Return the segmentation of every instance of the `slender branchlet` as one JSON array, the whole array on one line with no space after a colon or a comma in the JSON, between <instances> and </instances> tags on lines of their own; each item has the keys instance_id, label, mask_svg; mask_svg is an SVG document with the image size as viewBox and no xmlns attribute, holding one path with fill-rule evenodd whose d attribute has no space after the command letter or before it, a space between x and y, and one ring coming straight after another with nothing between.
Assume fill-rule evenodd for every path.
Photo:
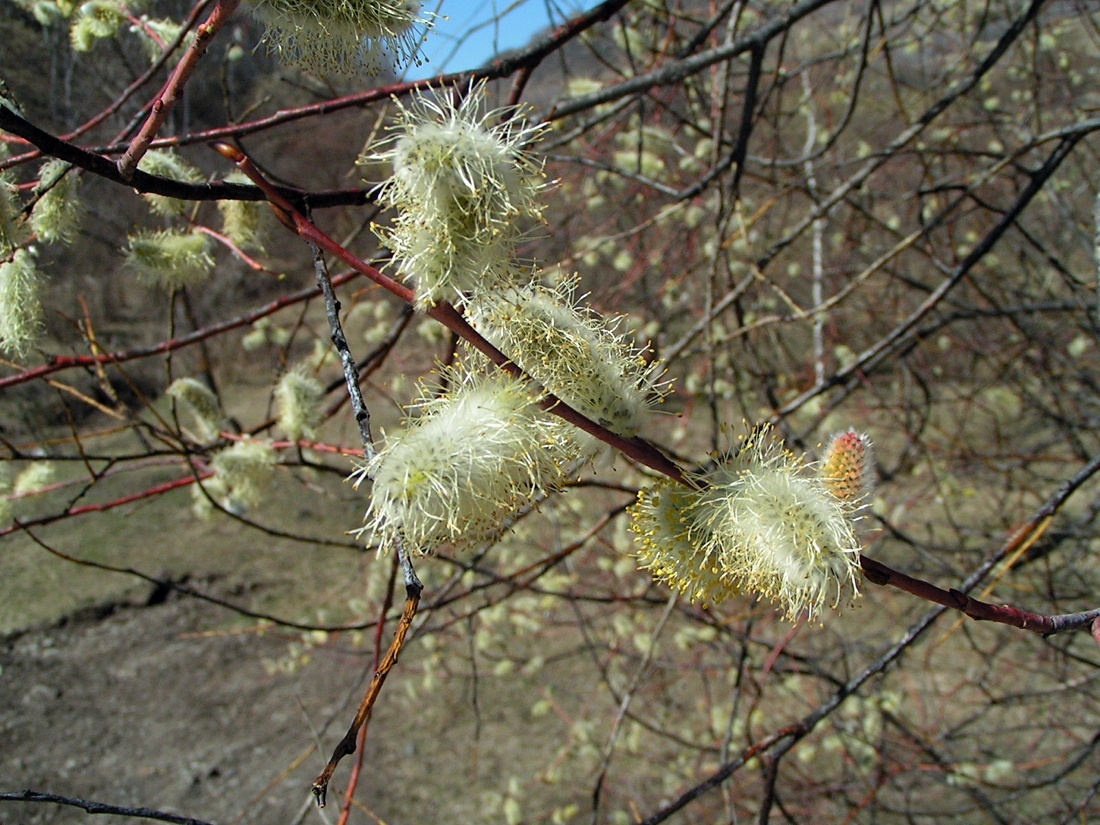
<instances>
[{"instance_id":1,"label":"slender branchlet","mask_svg":"<svg viewBox=\"0 0 1100 825\"><path fill-rule=\"evenodd\" d=\"M31 226L40 239L47 242L59 242L68 243L76 235L83 209L78 196L80 176L71 170L71 164L55 159L46 162L40 169L38 191L42 193L31 214Z\"/></svg>"},{"instance_id":2,"label":"slender branchlet","mask_svg":"<svg viewBox=\"0 0 1100 825\"><path fill-rule=\"evenodd\" d=\"M629 508L631 531L635 533L637 545L636 555L642 568L648 570L654 578L681 592L692 601L706 606L719 604L739 591L728 572L723 569L718 558L709 555L706 549L714 547L707 529L697 521L700 491L669 479L664 479L640 492L637 502Z\"/></svg>"},{"instance_id":3,"label":"slender branchlet","mask_svg":"<svg viewBox=\"0 0 1100 825\"><path fill-rule=\"evenodd\" d=\"M485 373L460 366L445 372L450 391L439 398L425 388L419 415L401 432L385 439L384 448L359 472L357 482L369 477L373 481L370 504L360 533L368 533L383 547L400 540L407 552L429 553L442 544L468 544L493 536L508 517L562 484L578 449L572 428L537 406L537 395L527 383L500 372Z\"/></svg>"},{"instance_id":4,"label":"slender branchlet","mask_svg":"<svg viewBox=\"0 0 1100 825\"><path fill-rule=\"evenodd\" d=\"M144 232L131 236L126 251L126 265L137 272L141 279L172 291L202 282L210 276L214 266L214 260L210 252L210 240L207 235L192 231L163 230Z\"/></svg>"},{"instance_id":5,"label":"slender branchlet","mask_svg":"<svg viewBox=\"0 0 1100 825\"><path fill-rule=\"evenodd\" d=\"M211 444L217 441L226 425L226 419L216 395L207 385L193 378L186 377L175 380L167 389L167 394L187 409L193 420L196 439L203 444Z\"/></svg>"},{"instance_id":6,"label":"slender branchlet","mask_svg":"<svg viewBox=\"0 0 1100 825\"><path fill-rule=\"evenodd\" d=\"M644 355L620 329L623 319L603 316L587 308L576 306L574 299L575 281L567 281L553 288L535 284L496 293L480 290L470 300L466 313L473 327L558 398L617 435L636 436L644 414L660 396L659 368L647 362Z\"/></svg>"},{"instance_id":7,"label":"slender branchlet","mask_svg":"<svg viewBox=\"0 0 1100 825\"><path fill-rule=\"evenodd\" d=\"M521 125L513 110L484 110L484 85L477 85L459 104L445 96L420 96L407 106L400 104L395 134L388 148L360 159L364 163L387 161L393 165L393 176L379 187L380 201L397 209L397 217L392 227L375 228L385 245L393 251L400 274L416 286L418 308L425 308L445 300L460 301L476 288L491 288L525 281L528 275L515 265L515 247L530 222L541 217L540 193L545 186L541 165L527 155L523 148L542 128Z\"/></svg>"},{"instance_id":8,"label":"slender branchlet","mask_svg":"<svg viewBox=\"0 0 1100 825\"><path fill-rule=\"evenodd\" d=\"M145 153L138 165L139 170L152 175L186 183L200 183L205 179L200 171L173 150L155 149ZM183 215L189 207L188 202L171 197L146 193L142 195L154 213L169 217Z\"/></svg>"},{"instance_id":9,"label":"slender branchlet","mask_svg":"<svg viewBox=\"0 0 1100 825\"><path fill-rule=\"evenodd\" d=\"M254 13L267 27L265 38L271 49L284 61L321 74L340 75L376 74L390 65L402 65L416 58L422 36L421 31L430 24L430 17L422 14L420 0L254 0Z\"/></svg>"},{"instance_id":10,"label":"slender branchlet","mask_svg":"<svg viewBox=\"0 0 1100 825\"><path fill-rule=\"evenodd\" d=\"M322 402L324 397L324 388L316 378L309 374L304 366L300 365L284 374L275 389L275 396L278 406L278 425L291 441L313 437L323 418Z\"/></svg>"},{"instance_id":11,"label":"slender branchlet","mask_svg":"<svg viewBox=\"0 0 1100 825\"><path fill-rule=\"evenodd\" d=\"M10 260L0 264L0 346L20 357L25 356L39 338L43 325L43 310L40 298L40 281L33 252L29 249L17 249Z\"/></svg>"}]
</instances>

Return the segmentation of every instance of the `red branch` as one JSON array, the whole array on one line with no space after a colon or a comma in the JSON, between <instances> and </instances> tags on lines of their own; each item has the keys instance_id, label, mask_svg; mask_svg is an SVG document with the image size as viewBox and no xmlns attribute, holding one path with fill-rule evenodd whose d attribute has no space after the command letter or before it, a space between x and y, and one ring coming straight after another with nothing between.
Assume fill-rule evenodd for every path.
<instances>
[{"instance_id":1,"label":"red branch","mask_svg":"<svg viewBox=\"0 0 1100 825\"><path fill-rule=\"evenodd\" d=\"M241 0L218 0L217 4L206 21L198 27L195 38L180 61L171 77L153 103L148 119L117 163L118 170L123 179L129 181L137 167L163 123L182 95L184 87L213 38L237 8Z\"/></svg>"},{"instance_id":2,"label":"red branch","mask_svg":"<svg viewBox=\"0 0 1100 825\"><path fill-rule=\"evenodd\" d=\"M56 356L47 364L8 376L0 379L0 390L68 369L125 362L169 352L204 341L232 329L251 324L286 307L320 295L319 287L309 287L298 292L281 297L272 302L249 313L219 324L212 325L168 341L163 341L154 345L109 353L75 356ZM357 277L358 273L350 272L332 278L333 285L339 285Z\"/></svg>"},{"instance_id":3,"label":"red branch","mask_svg":"<svg viewBox=\"0 0 1100 825\"><path fill-rule=\"evenodd\" d=\"M23 522L17 521L13 524L0 530L0 537L17 532L25 528L46 525L69 518L91 513L104 512L133 502L155 497L173 490L183 488L213 475L212 470L163 483L129 495L103 503L82 505L78 507L72 507L62 512L36 519Z\"/></svg>"},{"instance_id":4,"label":"red branch","mask_svg":"<svg viewBox=\"0 0 1100 825\"><path fill-rule=\"evenodd\" d=\"M326 251L407 303L414 304L416 295L412 290L397 282L350 252L323 232L300 212L270 184L244 154L230 144L218 143L213 147L225 157L235 163L267 195L282 223L304 240ZM626 438L606 429L548 392L540 402L542 407L618 450L628 457L667 476L687 484L683 471L657 448L640 438ZM505 371L517 377L524 377L525 373L503 353L471 327L455 307L445 301L430 308L425 312L472 345Z\"/></svg>"}]
</instances>

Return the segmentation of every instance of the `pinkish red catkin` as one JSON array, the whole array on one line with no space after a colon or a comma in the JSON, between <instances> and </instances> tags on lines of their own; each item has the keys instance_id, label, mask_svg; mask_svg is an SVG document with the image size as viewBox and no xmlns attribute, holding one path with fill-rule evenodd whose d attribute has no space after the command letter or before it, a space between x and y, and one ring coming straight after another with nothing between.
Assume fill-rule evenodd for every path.
<instances>
[{"instance_id":1,"label":"pinkish red catkin","mask_svg":"<svg viewBox=\"0 0 1100 825\"><path fill-rule=\"evenodd\" d=\"M872 443L868 437L853 430L847 430L834 436L826 449L820 472L822 480L831 493L839 500L849 504L858 505L868 497L873 490L874 482Z\"/></svg>"}]
</instances>

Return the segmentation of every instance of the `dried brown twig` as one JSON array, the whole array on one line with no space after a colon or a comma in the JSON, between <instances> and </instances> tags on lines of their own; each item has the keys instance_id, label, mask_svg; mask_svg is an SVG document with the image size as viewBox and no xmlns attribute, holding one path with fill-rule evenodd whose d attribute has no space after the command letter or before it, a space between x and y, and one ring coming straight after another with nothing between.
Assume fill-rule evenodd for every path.
<instances>
[{"instance_id":1,"label":"dried brown twig","mask_svg":"<svg viewBox=\"0 0 1100 825\"><path fill-rule=\"evenodd\" d=\"M354 719L343 739L338 744L323 771L313 783L312 790L319 807L325 807L328 784L336 768L343 757L355 752L357 739L360 729L370 717L373 707L390 672L397 662L407 635L416 614L423 588L407 558L407 554L402 553L401 557L405 576L406 600L392 643L374 674Z\"/></svg>"}]
</instances>

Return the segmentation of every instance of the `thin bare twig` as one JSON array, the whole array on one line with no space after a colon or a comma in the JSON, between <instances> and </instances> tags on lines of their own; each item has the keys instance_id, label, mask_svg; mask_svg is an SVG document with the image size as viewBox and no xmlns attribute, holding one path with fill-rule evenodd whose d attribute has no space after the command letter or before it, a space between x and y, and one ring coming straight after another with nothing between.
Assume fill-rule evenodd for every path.
<instances>
[{"instance_id":1,"label":"thin bare twig","mask_svg":"<svg viewBox=\"0 0 1100 825\"><path fill-rule=\"evenodd\" d=\"M315 781L312 790L319 808L325 806L328 785L336 768L343 757L362 747L361 735L365 738L366 726L386 678L397 661L409 629L416 614L423 587L404 548L400 547L395 549L403 572L406 594L406 602L392 643L384 658L376 666L375 674L364 696L354 720L344 737L336 747L325 768ZM376 454L370 428L370 414L359 386L359 372L344 333L340 317L341 305L334 291L320 245L310 241L313 256L316 279L324 297L331 339L340 357L349 396L362 443L364 458L369 465ZM340 821L345 823L357 782L362 760L361 757L354 767ZM381 618L379 624L379 641L382 627Z\"/></svg>"},{"instance_id":2,"label":"thin bare twig","mask_svg":"<svg viewBox=\"0 0 1100 825\"><path fill-rule=\"evenodd\" d=\"M614 718L594 785L592 797L592 816L591 820L594 825L599 821L599 812L604 784L622 724L627 715L631 703L644 677L648 675L657 646L656 642L668 621L678 601L679 592L673 591L670 595L665 608L659 618L651 636L652 642L647 648L627 687L624 691Z\"/></svg>"},{"instance_id":3,"label":"thin bare twig","mask_svg":"<svg viewBox=\"0 0 1100 825\"><path fill-rule=\"evenodd\" d=\"M374 621L340 625L324 625L305 623L282 618L271 614L255 611L195 589L185 584L168 579L153 576L131 567L118 566L82 558L68 554L46 543L30 530L26 530L26 535L36 544L50 554L67 562L92 569L131 576L148 583L160 590L178 593L231 611L239 615L282 627L305 631L319 631L333 633L368 629L374 625Z\"/></svg>"},{"instance_id":4,"label":"thin bare twig","mask_svg":"<svg viewBox=\"0 0 1100 825\"><path fill-rule=\"evenodd\" d=\"M399 550L405 578L406 600L392 643L378 667L366 692L355 717L345 736L338 744L323 771L313 783L312 791L319 807L325 807L328 784L342 758L356 751L359 730L367 721L388 675L397 662L409 630L415 617L423 588L406 554Z\"/></svg>"},{"instance_id":5,"label":"thin bare twig","mask_svg":"<svg viewBox=\"0 0 1100 825\"><path fill-rule=\"evenodd\" d=\"M336 296L320 247L311 244L316 279L325 301L327 318L330 330L330 336L340 358L354 417L360 434L365 460L368 462L376 455L370 428L370 414L360 389L358 369L346 339L340 318L341 303Z\"/></svg>"},{"instance_id":6,"label":"thin bare twig","mask_svg":"<svg viewBox=\"0 0 1100 825\"><path fill-rule=\"evenodd\" d=\"M892 586L929 601L957 610L978 621L993 621L1046 635L1089 627L1100 618L1100 608L1082 612L1049 616L1006 605L994 605L969 597L966 593L983 580L996 565L1038 539L1061 507L1076 490L1100 470L1100 454L1097 454L1047 500L1030 519L1009 536L997 552L991 554L960 589L943 589L895 570L869 557L861 556L861 565L868 580L875 584Z\"/></svg>"},{"instance_id":7,"label":"thin bare twig","mask_svg":"<svg viewBox=\"0 0 1100 825\"><path fill-rule=\"evenodd\" d=\"M42 802L80 808L89 814L102 814L152 820L171 823L175 825L213 825L209 822L145 807L129 807L65 796L28 789L16 792L0 792L0 801L31 802Z\"/></svg>"},{"instance_id":8,"label":"thin bare twig","mask_svg":"<svg viewBox=\"0 0 1100 825\"><path fill-rule=\"evenodd\" d=\"M397 571L400 566L400 558L394 557L382 605L379 610L374 639L373 668L376 672L382 660L383 650L383 638L386 620L393 603ZM369 720L361 726L357 739L357 751L345 792L345 798L337 825L346 825L351 810L355 792L359 781L364 760L365 744L369 728Z\"/></svg>"},{"instance_id":9,"label":"thin bare twig","mask_svg":"<svg viewBox=\"0 0 1100 825\"><path fill-rule=\"evenodd\" d=\"M164 195L182 200L201 201L227 200L262 201L266 196L252 186L221 181L190 183L157 176L135 169L130 180L123 178L116 163L104 155L73 144L43 130L0 101L0 129L25 140L42 154L60 159L104 179L131 187L138 192ZM363 188L307 192L283 186L280 191L294 202L313 208L366 204L370 200L369 189Z\"/></svg>"},{"instance_id":10,"label":"thin bare twig","mask_svg":"<svg viewBox=\"0 0 1100 825\"><path fill-rule=\"evenodd\" d=\"M199 343L222 334L232 329L244 327L287 307L313 298L322 293L318 287L310 287L281 297L252 311L220 323L214 324L170 340L147 346L112 352L99 352L89 355L65 356L55 356L47 363L0 379L0 390L19 384L26 383L64 370L120 363L166 353ZM354 271L331 277L332 286L338 286L358 276Z\"/></svg>"}]
</instances>

